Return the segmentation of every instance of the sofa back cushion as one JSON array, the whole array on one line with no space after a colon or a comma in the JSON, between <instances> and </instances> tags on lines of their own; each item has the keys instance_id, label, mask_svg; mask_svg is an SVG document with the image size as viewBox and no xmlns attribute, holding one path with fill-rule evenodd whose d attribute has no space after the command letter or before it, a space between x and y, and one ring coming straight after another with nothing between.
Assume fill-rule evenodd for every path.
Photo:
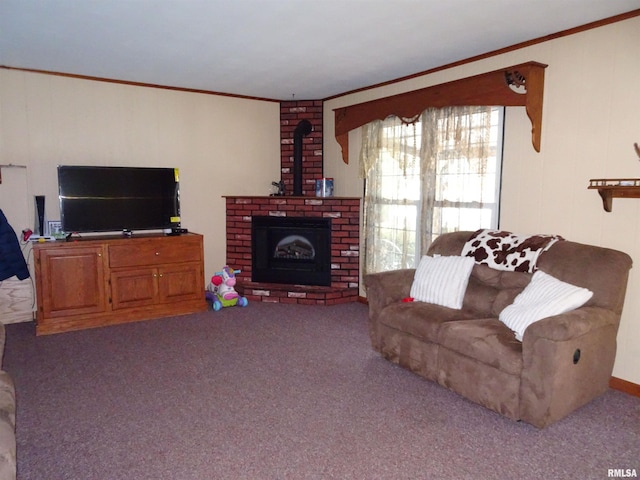
<instances>
[{"instance_id":1,"label":"sofa back cushion","mask_svg":"<svg viewBox=\"0 0 640 480\"><path fill-rule=\"evenodd\" d=\"M564 282L591 290L593 295L586 305L597 306L608 309L620 314L623 306L629 270L632 264L631 258L625 253L612 249L582 244L565 240L556 243L540 255L537 262L537 268ZM483 316L498 316L502 309L511 304L515 298L529 283L532 273L497 271L485 265L475 265L471 275L463 304L463 309L469 309ZM428 254L453 255L460 255L466 242L475 233L470 231L460 231L441 235L430 246Z\"/></svg>"},{"instance_id":2,"label":"sofa back cushion","mask_svg":"<svg viewBox=\"0 0 640 480\"><path fill-rule=\"evenodd\" d=\"M528 284L531 278L531 273L496 270L486 265L476 264L472 271L463 302L463 310L473 313L479 317L492 317L497 318L500 312L508 305L512 303L515 298ZM431 245L428 252L429 255L460 255L466 242L474 232L464 231L445 234L438 237Z\"/></svg>"},{"instance_id":3,"label":"sofa back cushion","mask_svg":"<svg viewBox=\"0 0 640 480\"><path fill-rule=\"evenodd\" d=\"M532 273L499 271L485 265L474 265L462 308L466 308L483 317L497 317L504 308L512 303L517 295L529 284Z\"/></svg>"},{"instance_id":4,"label":"sofa back cushion","mask_svg":"<svg viewBox=\"0 0 640 480\"><path fill-rule=\"evenodd\" d=\"M612 249L587 245L569 241L564 241L556 244L541 255L538 261L538 268L562 281L591 290L593 295L586 305L602 307L621 315L629 272L632 265L632 259L625 253Z\"/></svg>"}]
</instances>

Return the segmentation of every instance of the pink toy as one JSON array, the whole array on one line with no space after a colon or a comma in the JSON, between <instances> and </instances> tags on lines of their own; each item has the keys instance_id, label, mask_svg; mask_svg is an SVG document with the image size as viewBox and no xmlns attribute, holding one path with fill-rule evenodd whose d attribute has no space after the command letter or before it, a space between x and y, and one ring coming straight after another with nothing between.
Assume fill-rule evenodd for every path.
<instances>
[{"instance_id":1,"label":"pink toy","mask_svg":"<svg viewBox=\"0 0 640 480\"><path fill-rule=\"evenodd\" d=\"M241 297L235 289L236 279L234 274L242 272L239 270L234 270L226 265L221 271L216 273L211 279L211 282L208 287L208 291L206 296L208 300L212 301L213 309L216 311L224 307L239 305L245 307L248 303L247 297Z\"/></svg>"}]
</instances>

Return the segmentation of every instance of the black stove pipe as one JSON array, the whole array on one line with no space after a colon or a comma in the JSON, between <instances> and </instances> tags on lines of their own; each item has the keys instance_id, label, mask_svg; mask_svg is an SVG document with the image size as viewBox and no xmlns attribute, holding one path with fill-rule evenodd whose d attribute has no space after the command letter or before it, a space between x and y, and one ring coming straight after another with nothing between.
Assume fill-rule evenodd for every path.
<instances>
[{"instance_id":1,"label":"black stove pipe","mask_svg":"<svg viewBox=\"0 0 640 480\"><path fill-rule=\"evenodd\" d=\"M296 127L293 134L294 142L293 169L293 196L302 196L302 167L303 137L311 133L313 129L312 124L307 120L301 120Z\"/></svg>"}]
</instances>

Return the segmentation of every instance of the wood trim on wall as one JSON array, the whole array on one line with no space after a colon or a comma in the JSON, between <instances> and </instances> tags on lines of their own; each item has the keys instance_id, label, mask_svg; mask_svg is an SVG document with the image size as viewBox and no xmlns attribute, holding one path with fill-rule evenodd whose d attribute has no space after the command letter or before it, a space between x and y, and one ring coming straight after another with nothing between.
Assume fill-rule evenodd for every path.
<instances>
[{"instance_id":1,"label":"wood trim on wall","mask_svg":"<svg viewBox=\"0 0 640 480\"><path fill-rule=\"evenodd\" d=\"M609 384L610 388L638 397L640 397L640 385L615 377L611 377Z\"/></svg>"},{"instance_id":2,"label":"wood trim on wall","mask_svg":"<svg viewBox=\"0 0 640 480\"><path fill-rule=\"evenodd\" d=\"M51 71L27 68L15 67L0 65L0 69L11 70L48 75L94 81L126 85L133 86L144 87L200 94L221 96L278 103L280 100L236 94L225 93L206 90L155 84L131 81L85 75Z\"/></svg>"},{"instance_id":3,"label":"wood trim on wall","mask_svg":"<svg viewBox=\"0 0 640 480\"><path fill-rule=\"evenodd\" d=\"M343 161L348 164L348 132L375 120L383 120L392 114L402 118L414 118L427 108L440 108L450 106L524 106L532 124L532 142L536 151L540 151L544 81L544 71L546 64L531 61L498 70L408 92L345 107L335 109L335 136L342 149Z\"/></svg>"},{"instance_id":4,"label":"wood trim on wall","mask_svg":"<svg viewBox=\"0 0 640 480\"><path fill-rule=\"evenodd\" d=\"M586 31L633 18L640 15L640 9L631 11L558 32L515 44L471 57L456 61L426 70L394 79L355 89L325 98L324 101L328 101L337 98L402 82L435 73L500 55L545 42Z\"/></svg>"},{"instance_id":5,"label":"wood trim on wall","mask_svg":"<svg viewBox=\"0 0 640 480\"><path fill-rule=\"evenodd\" d=\"M410 79L419 77L506 53L562 37L571 35L610 24L623 21L640 15L640 8L631 11L558 32L533 39L471 57L391 80L363 87L326 97L321 100L326 101L356 93L402 82ZM206 90L161 85L76 74L0 65L1 69L13 70L74 78L120 84L189 92L217 95L274 102L280 102L284 100L225 93Z\"/></svg>"}]
</instances>

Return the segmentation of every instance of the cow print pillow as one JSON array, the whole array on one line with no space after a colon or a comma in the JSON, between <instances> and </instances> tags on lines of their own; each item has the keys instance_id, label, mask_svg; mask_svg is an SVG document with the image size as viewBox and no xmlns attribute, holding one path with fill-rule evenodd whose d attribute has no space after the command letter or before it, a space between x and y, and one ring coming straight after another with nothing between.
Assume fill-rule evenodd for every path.
<instances>
[{"instance_id":1,"label":"cow print pillow","mask_svg":"<svg viewBox=\"0 0 640 480\"><path fill-rule=\"evenodd\" d=\"M536 269L536 263L539 255L548 249L556 242L564 239L557 235L520 235L505 231L481 229L476 231L464 245L461 256L473 257L476 263L485 264L495 269L502 270L533 273Z\"/></svg>"}]
</instances>

